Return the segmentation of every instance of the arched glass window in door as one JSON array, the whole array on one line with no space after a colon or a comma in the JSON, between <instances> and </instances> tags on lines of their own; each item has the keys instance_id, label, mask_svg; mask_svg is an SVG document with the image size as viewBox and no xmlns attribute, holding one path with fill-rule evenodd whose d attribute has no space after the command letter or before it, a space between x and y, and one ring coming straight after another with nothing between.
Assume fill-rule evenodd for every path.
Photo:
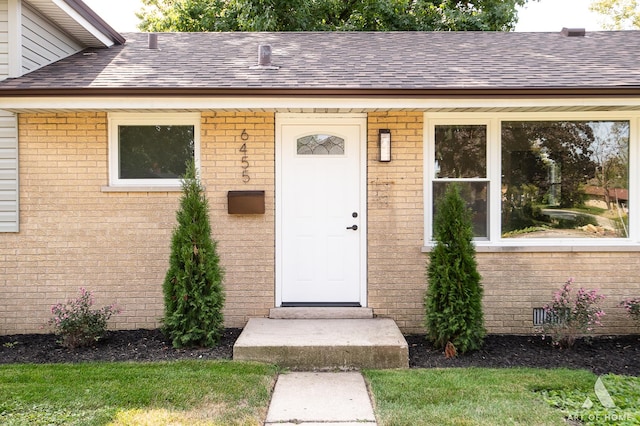
<instances>
[{"instance_id":1,"label":"arched glass window in door","mask_svg":"<svg viewBox=\"0 0 640 426\"><path fill-rule=\"evenodd\" d=\"M297 140L297 155L345 155L345 140L337 136L322 134L316 134L303 137Z\"/></svg>"}]
</instances>

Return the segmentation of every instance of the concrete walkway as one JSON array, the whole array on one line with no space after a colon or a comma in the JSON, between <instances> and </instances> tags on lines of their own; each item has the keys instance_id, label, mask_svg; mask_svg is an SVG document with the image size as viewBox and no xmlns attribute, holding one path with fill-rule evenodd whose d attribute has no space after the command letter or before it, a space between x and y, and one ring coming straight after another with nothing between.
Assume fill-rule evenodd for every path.
<instances>
[{"instance_id":1,"label":"concrete walkway","mask_svg":"<svg viewBox=\"0 0 640 426\"><path fill-rule=\"evenodd\" d=\"M294 425L318 425L327 426L336 425L343 426L356 425L363 426L376 424L371 402L363 376L358 372L294 372L281 374L277 381L268 412L265 425L271 426Z\"/></svg>"}]
</instances>

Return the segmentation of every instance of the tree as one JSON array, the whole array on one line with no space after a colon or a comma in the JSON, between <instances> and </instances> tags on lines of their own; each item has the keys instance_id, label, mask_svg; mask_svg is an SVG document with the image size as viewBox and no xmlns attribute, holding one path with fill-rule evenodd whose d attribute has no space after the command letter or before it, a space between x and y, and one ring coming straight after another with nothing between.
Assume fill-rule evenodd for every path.
<instances>
[{"instance_id":1,"label":"tree","mask_svg":"<svg viewBox=\"0 0 640 426\"><path fill-rule=\"evenodd\" d=\"M436 347L441 348L452 345L461 353L477 349L481 346L485 334L482 304L483 291L475 257L475 249L472 242L473 235L471 221L471 214L460 193L460 184L452 183L447 188L444 196L437 201L434 222L434 233L435 245L429 255L429 264L427 269L428 287L425 297L425 323L428 339L432 341Z\"/></svg>"},{"instance_id":2,"label":"tree","mask_svg":"<svg viewBox=\"0 0 640 426\"><path fill-rule=\"evenodd\" d=\"M601 189L608 209L612 209L611 203L618 201L612 198L613 189L619 188L628 189L628 171L629 139L629 123L625 121L617 121L613 122L594 122L590 124L594 132L594 141L592 149L593 160L596 164L595 183Z\"/></svg>"},{"instance_id":3,"label":"tree","mask_svg":"<svg viewBox=\"0 0 640 426\"><path fill-rule=\"evenodd\" d=\"M141 20L139 28L144 31L168 31L191 32L222 31L405 31L419 30L423 31L438 30L511 31L517 21L517 6L523 6L528 0L316 0L143 0L144 7L137 15Z\"/></svg>"},{"instance_id":4,"label":"tree","mask_svg":"<svg viewBox=\"0 0 640 426\"><path fill-rule=\"evenodd\" d=\"M211 229L209 221L208 204L203 188L197 176L195 164L191 161L183 178L182 188L183 192L180 202L180 207L176 214L178 224L173 233L169 268L163 284L165 311L163 322L163 332L171 340L174 347L197 346L213 347L218 343L223 327L223 319L222 310L224 302L222 283L224 273L219 263L219 257L216 250L216 243L211 236Z\"/></svg>"},{"instance_id":5,"label":"tree","mask_svg":"<svg viewBox=\"0 0 640 426\"><path fill-rule=\"evenodd\" d=\"M605 20L601 23L605 29L613 30L636 29L640 28L640 0L593 0L590 6L590 10L603 16Z\"/></svg>"}]
</instances>

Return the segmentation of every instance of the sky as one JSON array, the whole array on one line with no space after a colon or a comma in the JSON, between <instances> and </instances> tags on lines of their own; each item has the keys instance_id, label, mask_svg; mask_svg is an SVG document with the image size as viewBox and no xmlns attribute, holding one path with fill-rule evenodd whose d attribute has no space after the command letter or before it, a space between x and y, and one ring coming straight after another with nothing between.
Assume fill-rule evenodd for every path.
<instances>
[{"instance_id":1,"label":"sky","mask_svg":"<svg viewBox=\"0 0 640 426\"><path fill-rule=\"evenodd\" d=\"M590 0L541 0L537 2L530 0L529 4L519 11L519 21L515 31L540 31L559 32L563 27L574 28L584 28L588 31L593 31L601 29L599 22L599 16L589 11ZM138 31L136 27L138 20L134 13L140 10L142 5L140 0L83 0L118 32Z\"/></svg>"}]
</instances>

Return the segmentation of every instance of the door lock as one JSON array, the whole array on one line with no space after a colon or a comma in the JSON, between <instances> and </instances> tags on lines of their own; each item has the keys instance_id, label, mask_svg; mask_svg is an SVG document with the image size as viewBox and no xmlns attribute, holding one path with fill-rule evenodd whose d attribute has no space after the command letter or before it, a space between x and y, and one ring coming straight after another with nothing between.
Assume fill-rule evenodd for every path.
<instances>
[{"instance_id":1,"label":"door lock","mask_svg":"<svg viewBox=\"0 0 640 426\"><path fill-rule=\"evenodd\" d=\"M356 231L358 228L358 226L357 225L352 225L352 226L345 228L349 230L349 229L352 230Z\"/></svg>"}]
</instances>

